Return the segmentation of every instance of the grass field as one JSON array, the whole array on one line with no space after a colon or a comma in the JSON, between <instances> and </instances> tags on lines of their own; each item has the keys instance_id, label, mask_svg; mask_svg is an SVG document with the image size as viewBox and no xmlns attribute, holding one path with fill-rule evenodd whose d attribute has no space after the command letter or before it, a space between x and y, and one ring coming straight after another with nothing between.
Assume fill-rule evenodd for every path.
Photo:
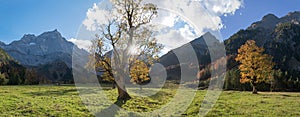
<instances>
[{"instance_id":1,"label":"grass field","mask_svg":"<svg viewBox=\"0 0 300 117\"><path fill-rule=\"evenodd\" d=\"M75 86L0 86L0 116L93 116L81 101ZM220 95L219 99L207 116L300 116L300 93L291 93L279 92L273 93L265 92L261 92L257 95L254 95L249 92L225 91ZM136 112L149 112L160 108L171 100L177 90L171 89L164 89L153 97L141 97L135 96L125 104L121 105L123 109ZM181 116L197 116L200 106L207 91L197 91L195 98L186 111ZM115 101L117 96L116 90L105 90L105 92L111 101ZM151 89L143 89L147 91Z\"/></svg>"}]
</instances>

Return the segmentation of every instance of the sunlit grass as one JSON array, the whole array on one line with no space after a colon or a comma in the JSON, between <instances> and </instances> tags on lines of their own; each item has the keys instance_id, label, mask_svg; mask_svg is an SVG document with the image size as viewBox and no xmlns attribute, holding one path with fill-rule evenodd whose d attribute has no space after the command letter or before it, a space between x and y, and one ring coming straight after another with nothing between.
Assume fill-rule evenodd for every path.
<instances>
[{"instance_id":1,"label":"sunlit grass","mask_svg":"<svg viewBox=\"0 0 300 117\"><path fill-rule=\"evenodd\" d=\"M73 86L65 86L61 87L55 86L7 86L3 87L0 87L0 101L1 99L0 108L0 115L3 116L92 116L82 103L80 97L78 96L76 88Z\"/></svg>"},{"instance_id":2,"label":"sunlit grass","mask_svg":"<svg viewBox=\"0 0 300 117\"><path fill-rule=\"evenodd\" d=\"M94 116L83 103L79 96L75 86L0 86L0 116ZM224 91L220 96L215 105L207 116L300 116L300 93L275 93L261 92L257 95L254 95L249 92L228 91ZM161 108L172 100L177 90L168 88L164 88L154 95L149 97L143 97L136 95L132 95L133 98L120 106L125 110L133 112L151 112ZM197 91L195 98L187 110L182 110L183 114L180 116L198 116L199 109L206 92L207 91ZM115 103L117 96L117 91L108 88L103 90L111 103ZM94 108L106 109L107 105L96 104L100 102L92 102L95 104ZM156 91L156 89L145 88L141 91ZM117 112L117 117L123 114ZM188 96L183 96L182 99L190 97ZM136 91L140 89L132 89ZM172 111L172 108L168 109ZM164 116L163 112L161 115Z\"/></svg>"}]
</instances>

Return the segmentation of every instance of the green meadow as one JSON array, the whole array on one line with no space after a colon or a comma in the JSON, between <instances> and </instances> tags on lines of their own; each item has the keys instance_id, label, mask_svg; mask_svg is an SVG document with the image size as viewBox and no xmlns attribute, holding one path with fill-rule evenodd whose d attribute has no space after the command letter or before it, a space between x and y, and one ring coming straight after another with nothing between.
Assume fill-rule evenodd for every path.
<instances>
[{"instance_id":1,"label":"green meadow","mask_svg":"<svg viewBox=\"0 0 300 117\"><path fill-rule=\"evenodd\" d=\"M94 116L83 103L75 86L0 86L0 116L81 116ZM250 92L228 91L223 91L211 111L205 116L300 116L300 93L276 92L259 92L259 94L255 95ZM134 96L124 104L119 105L125 110L135 112L150 112L158 109L164 106L174 97L176 90L169 88L164 88L153 96L146 97ZM179 116L198 116L199 109L206 93L206 90L200 90L196 92L194 100L189 105L187 110L181 110L184 112ZM108 88L103 90L111 102L116 101L117 95L117 90ZM116 116L122 116L122 113L117 112ZM101 108L101 103L94 107ZM146 88L142 90L154 90Z\"/></svg>"}]
</instances>

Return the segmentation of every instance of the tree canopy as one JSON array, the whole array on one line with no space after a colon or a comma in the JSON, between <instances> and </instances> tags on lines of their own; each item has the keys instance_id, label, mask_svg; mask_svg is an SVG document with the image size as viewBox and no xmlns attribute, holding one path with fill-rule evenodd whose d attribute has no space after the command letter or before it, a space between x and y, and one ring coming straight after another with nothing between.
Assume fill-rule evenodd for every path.
<instances>
[{"instance_id":1,"label":"tree canopy","mask_svg":"<svg viewBox=\"0 0 300 117\"><path fill-rule=\"evenodd\" d=\"M264 48L261 48L256 45L254 40L248 40L247 42L238 49L238 54L236 58L234 59L239 62L240 62L239 68L241 76L240 82L243 83L250 82L253 88L253 93L257 93L256 86L259 83L267 81L268 79L272 79L273 77L274 69L273 71L274 64L272 61L272 59L273 57L267 54L263 54L264 50Z\"/></svg>"},{"instance_id":2,"label":"tree canopy","mask_svg":"<svg viewBox=\"0 0 300 117\"><path fill-rule=\"evenodd\" d=\"M106 23L100 26L100 33L96 37L91 48L91 53L90 61L88 66L93 66L99 68L103 71L103 78L110 81L116 82L118 90L119 95L117 100L126 100L131 98L127 92L125 86L125 79L128 78L139 79L142 74L146 76L150 70L143 70L146 72L142 72L139 70L130 70L130 68L135 68L141 65L145 68L151 66L154 62L158 60L158 55L161 49L162 49L162 45L157 43L155 36L155 32L151 29L155 26L149 24L153 18L157 16L157 7L153 4L145 3L141 0L112 0L113 7L110 11L111 15L106 17L107 19ZM143 64L137 63L137 61L142 61ZM134 82L139 83L139 80L133 80Z\"/></svg>"}]
</instances>

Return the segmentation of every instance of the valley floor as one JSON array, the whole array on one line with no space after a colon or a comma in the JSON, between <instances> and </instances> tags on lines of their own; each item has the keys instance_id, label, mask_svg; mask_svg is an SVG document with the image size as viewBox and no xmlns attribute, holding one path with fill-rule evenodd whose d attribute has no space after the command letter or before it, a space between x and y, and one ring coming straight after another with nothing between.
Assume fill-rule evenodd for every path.
<instances>
[{"instance_id":1,"label":"valley floor","mask_svg":"<svg viewBox=\"0 0 300 117\"><path fill-rule=\"evenodd\" d=\"M75 86L0 86L0 116L94 116L82 102L82 101ZM265 92L261 92L257 95L254 95L250 92L228 91L223 91L213 108L206 116L300 116L300 93L274 92L276 93ZM163 90L153 96L147 97L131 96L134 98L121 105L123 109L135 112L147 112L156 110L167 104L172 99L176 92L174 89L161 89ZM183 112L182 116L197 116L203 99L206 94L206 91L197 91L193 101L185 112ZM117 94L116 90L110 90L109 88L104 91L109 100L113 102L116 101ZM109 105L104 105L96 101L91 103L95 104L91 108L100 108L100 110ZM155 89L149 89L145 88L144 91L157 90ZM121 115L121 112L116 112L117 115ZM187 98L186 96L181 98Z\"/></svg>"}]
</instances>

